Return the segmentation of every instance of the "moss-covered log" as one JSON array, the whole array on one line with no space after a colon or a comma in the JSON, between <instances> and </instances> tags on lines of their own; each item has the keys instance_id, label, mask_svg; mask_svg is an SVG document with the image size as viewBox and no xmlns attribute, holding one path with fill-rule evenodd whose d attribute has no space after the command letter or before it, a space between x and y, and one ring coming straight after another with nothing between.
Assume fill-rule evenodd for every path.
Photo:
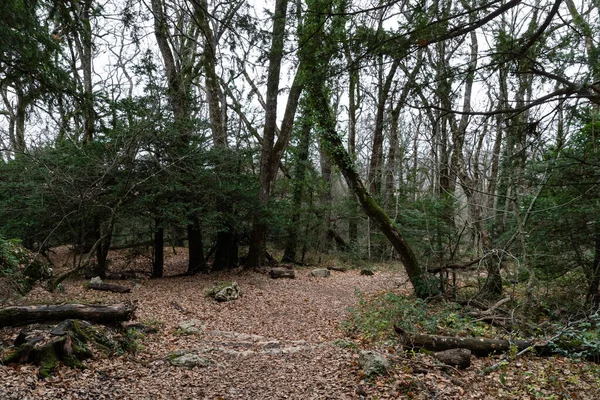
<instances>
[{"instance_id":1,"label":"moss-covered log","mask_svg":"<svg viewBox=\"0 0 600 400\"><path fill-rule=\"evenodd\" d=\"M534 342L529 340L508 340L460 337L454 337L414 333L408 332L399 326L395 326L396 331L400 337L400 341L403 345L435 351L440 351L461 348L468 349L474 354L478 356L486 356L495 353L502 353L510 351L511 348L515 348L519 351L523 350L529 347L534 346ZM544 352L545 348L539 347L534 348L539 352Z\"/></svg>"},{"instance_id":2,"label":"moss-covered log","mask_svg":"<svg viewBox=\"0 0 600 400\"><path fill-rule=\"evenodd\" d=\"M132 319L134 314L134 308L130 305L126 304L104 305L62 304L64 305L45 305L23 306L15 306L0 308L0 327L23 325L24 324L48 321L58 321L68 319L78 319L102 323L122 322Z\"/></svg>"}]
</instances>

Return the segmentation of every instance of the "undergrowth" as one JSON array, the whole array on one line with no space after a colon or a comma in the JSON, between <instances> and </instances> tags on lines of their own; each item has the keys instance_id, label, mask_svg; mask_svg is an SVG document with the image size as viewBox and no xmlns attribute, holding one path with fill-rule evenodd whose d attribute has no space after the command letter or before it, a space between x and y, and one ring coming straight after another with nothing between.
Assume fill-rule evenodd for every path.
<instances>
[{"instance_id":1,"label":"undergrowth","mask_svg":"<svg viewBox=\"0 0 600 400\"><path fill-rule=\"evenodd\" d=\"M495 328L480 321L474 321L470 317L461 315L461 306L455 303L428 303L420 299L411 298L391 292L367 296L358 292L358 305L350 309L350 317L342 323L342 327L349 336L357 336L364 340L376 342L396 339L394 324L408 331L442 335L455 336L489 337L496 333Z\"/></svg>"},{"instance_id":2,"label":"undergrowth","mask_svg":"<svg viewBox=\"0 0 600 400\"><path fill-rule=\"evenodd\" d=\"M357 294L359 300L356 306L350 309L350 316L341 324L347 336L353 339L358 339L364 342L377 342L396 341L397 335L394 329L395 325L409 332L462 337L502 338L508 333L468 315L466 309L454 302L427 302L391 292L382 292L373 295ZM527 335L528 338L547 343L551 353L578 359L584 359L600 362L600 312L573 322L557 320L545 324L533 336ZM524 332L512 331L511 336L520 336Z\"/></svg>"}]
</instances>

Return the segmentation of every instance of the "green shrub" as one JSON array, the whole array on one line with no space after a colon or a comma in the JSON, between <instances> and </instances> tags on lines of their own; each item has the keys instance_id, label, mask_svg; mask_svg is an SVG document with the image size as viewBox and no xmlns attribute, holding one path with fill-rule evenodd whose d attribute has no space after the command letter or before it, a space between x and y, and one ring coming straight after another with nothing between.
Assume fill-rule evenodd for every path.
<instances>
[{"instance_id":1,"label":"green shrub","mask_svg":"<svg viewBox=\"0 0 600 400\"><path fill-rule=\"evenodd\" d=\"M16 239L6 239L0 235L0 277L8 278L15 285L18 292L23 294L30 290L34 283L40 280L51 278L52 269L44 262L36 257L22 245L20 240Z\"/></svg>"},{"instance_id":2,"label":"green shrub","mask_svg":"<svg viewBox=\"0 0 600 400\"><path fill-rule=\"evenodd\" d=\"M480 322L474 322L468 317L462 316L460 312L461 307L455 303L428 303L420 299L411 298L395 293L389 292L368 297L363 294L359 294L359 301L357 306L350 309L350 318L341 324L349 335L358 335L370 341L378 341L392 339L396 339L396 334L394 330L394 324L410 332L422 332L431 334L469 336L489 336L495 334L494 329Z\"/></svg>"}]
</instances>

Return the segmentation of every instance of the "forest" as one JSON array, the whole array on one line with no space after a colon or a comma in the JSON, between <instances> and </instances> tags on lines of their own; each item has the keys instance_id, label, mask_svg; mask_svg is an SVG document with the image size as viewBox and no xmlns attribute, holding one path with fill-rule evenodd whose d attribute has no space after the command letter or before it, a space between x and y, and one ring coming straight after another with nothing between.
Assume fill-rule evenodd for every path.
<instances>
[{"instance_id":1,"label":"forest","mask_svg":"<svg viewBox=\"0 0 600 400\"><path fill-rule=\"evenodd\" d=\"M278 0L2 0L0 14L0 307L0 398L61 398L59 388L74 398L441 398L597 398L600 393L600 172L600 1L594 0ZM173 372L174 361L198 341L211 349L192 354L202 363ZM14 325L48 320L59 323L42 342L37 327L22 330ZM82 343L100 338L112 355L100 359ZM133 369L155 392L118 380ZM179 383L177 396L151 380L154 373ZM436 352L469 350L466 366ZM23 362L41 365L32 387L23 384L32 371ZM86 381L87 397L81 397L68 379ZM273 385L262 382L261 368L274 371ZM48 342L63 366L46 361ZM97 379L107 379L112 383L95 394ZM180 383L208 379L204 389ZM94 362L104 363L100 373L89 365ZM364 359L375 353L375 368ZM295 387L293 379L311 375Z\"/></svg>"}]
</instances>

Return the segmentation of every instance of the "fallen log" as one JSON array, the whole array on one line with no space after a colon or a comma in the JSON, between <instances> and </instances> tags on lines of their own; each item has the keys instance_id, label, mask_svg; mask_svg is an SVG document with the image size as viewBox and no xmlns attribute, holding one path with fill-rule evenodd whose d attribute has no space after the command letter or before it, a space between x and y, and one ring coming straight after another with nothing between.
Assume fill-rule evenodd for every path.
<instances>
[{"instance_id":1,"label":"fallen log","mask_svg":"<svg viewBox=\"0 0 600 400\"><path fill-rule=\"evenodd\" d=\"M328 266L327 269L330 270L341 272L347 272L348 270L348 268L344 267Z\"/></svg>"},{"instance_id":2,"label":"fallen log","mask_svg":"<svg viewBox=\"0 0 600 400\"><path fill-rule=\"evenodd\" d=\"M477 338L455 337L414 333L411 333L396 325L395 330L400 337L400 341L403 345L435 351L440 351L461 348L470 350L474 355L481 356L487 356L493 353L501 353L508 352L512 347L516 347L518 351L531 347L538 352L543 352L547 346L537 346L533 341L527 340L511 340L491 339Z\"/></svg>"},{"instance_id":3,"label":"fallen log","mask_svg":"<svg viewBox=\"0 0 600 400\"><path fill-rule=\"evenodd\" d=\"M106 283L91 283L91 282L86 285L90 289L101 291L107 291L119 293L127 293L131 292L131 288L129 287L116 284Z\"/></svg>"},{"instance_id":4,"label":"fallen log","mask_svg":"<svg viewBox=\"0 0 600 400\"><path fill-rule=\"evenodd\" d=\"M78 319L102 323L106 323L126 321L133 318L134 310L133 306L126 304L104 305L63 304L61 305L45 305L23 306L15 306L0 308L0 328L8 326L13 326L46 321L56 321L68 319Z\"/></svg>"},{"instance_id":5,"label":"fallen log","mask_svg":"<svg viewBox=\"0 0 600 400\"><path fill-rule=\"evenodd\" d=\"M293 269L281 268L272 268L269 272L270 277L273 279L283 278L287 278L294 279L295 277L295 272Z\"/></svg>"}]
</instances>

